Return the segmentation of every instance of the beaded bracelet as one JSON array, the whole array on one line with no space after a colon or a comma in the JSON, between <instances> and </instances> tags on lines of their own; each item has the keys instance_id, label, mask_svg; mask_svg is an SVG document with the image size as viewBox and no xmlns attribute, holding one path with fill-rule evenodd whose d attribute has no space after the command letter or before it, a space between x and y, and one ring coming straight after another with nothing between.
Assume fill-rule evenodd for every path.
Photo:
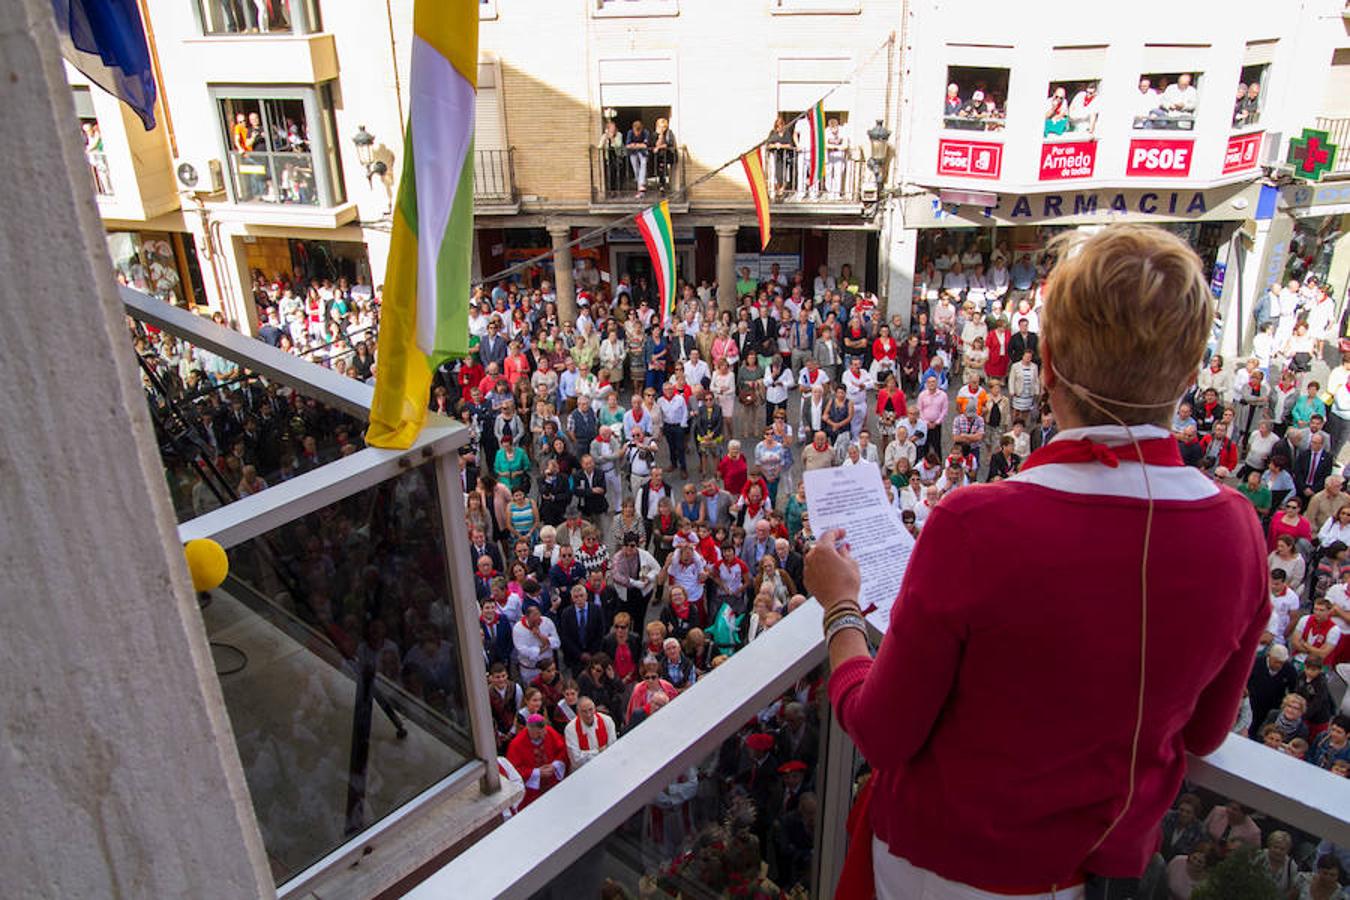
<instances>
[{"instance_id":1,"label":"beaded bracelet","mask_svg":"<svg viewBox=\"0 0 1350 900\"><path fill-rule=\"evenodd\" d=\"M827 646L836 635L843 631L853 629L860 631L866 637L867 633L865 620L859 615L848 614L837 617L825 628L825 642Z\"/></svg>"},{"instance_id":2,"label":"beaded bracelet","mask_svg":"<svg viewBox=\"0 0 1350 900\"><path fill-rule=\"evenodd\" d=\"M839 603L826 611L822 623L822 628L828 628L831 623L842 616L849 615L862 616L862 611L858 604L852 600Z\"/></svg>"}]
</instances>

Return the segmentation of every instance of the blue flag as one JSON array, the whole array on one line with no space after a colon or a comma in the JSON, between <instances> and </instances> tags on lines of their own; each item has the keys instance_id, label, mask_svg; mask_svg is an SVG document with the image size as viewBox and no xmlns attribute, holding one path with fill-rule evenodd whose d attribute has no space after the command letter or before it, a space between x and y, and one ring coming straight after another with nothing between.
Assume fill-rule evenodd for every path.
<instances>
[{"instance_id":1,"label":"blue flag","mask_svg":"<svg viewBox=\"0 0 1350 900\"><path fill-rule=\"evenodd\" d=\"M136 0L52 0L56 28L63 56L90 80L124 102L136 112L149 132L155 127L154 110L156 88L143 24Z\"/></svg>"}]
</instances>

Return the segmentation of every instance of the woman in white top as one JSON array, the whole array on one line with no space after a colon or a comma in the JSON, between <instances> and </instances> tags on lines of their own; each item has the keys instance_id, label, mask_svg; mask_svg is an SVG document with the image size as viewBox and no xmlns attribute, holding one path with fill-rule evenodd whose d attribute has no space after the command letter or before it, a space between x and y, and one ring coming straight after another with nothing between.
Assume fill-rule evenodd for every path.
<instances>
[{"instance_id":1,"label":"woman in white top","mask_svg":"<svg viewBox=\"0 0 1350 900\"><path fill-rule=\"evenodd\" d=\"M1350 547L1350 506L1342 506L1335 515L1327 520L1317 534L1321 547L1325 548L1334 542L1339 541Z\"/></svg>"},{"instance_id":2,"label":"woman in white top","mask_svg":"<svg viewBox=\"0 0 1350 900\"><path fill-rule=\"evenodd\" d=\"M1316 873L1304 872L1299 874L1295 880L1296 900L1346 900L1346 891L1338 884L1342 868L1334 855L1326 854L1318 859Z\"/></svg>"},{"instance_id":3,"label":"woman in white top","mask_svg":"<svg viewBox=\"0 0 1350 900\"><path fill-rule=\"evenodd\" d=\"M1246 473L1251 470L1264 471L1272 449L1280 439L1271 429L1271 420L1263 419L1258 422L1257 430L1251 433L1247 439L1247 452L1243 468L1236 474L1239 479L1245 478Z\"/></svg>"}]
</instances>

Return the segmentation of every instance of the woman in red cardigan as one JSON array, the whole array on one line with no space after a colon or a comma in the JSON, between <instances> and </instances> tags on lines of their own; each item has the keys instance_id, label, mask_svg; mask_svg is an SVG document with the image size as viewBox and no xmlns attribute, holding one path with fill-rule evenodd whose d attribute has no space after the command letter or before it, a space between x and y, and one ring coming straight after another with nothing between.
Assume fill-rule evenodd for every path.
<instances>
[{"instance_id":1,"label":"woman in red cardigan","mask_svg":"<svg viewBox=\"0 0 1350 900\"><path fill-rule=\"evenodd\" d=\"M907 417L907 402L904 392L899 386L894 374L888 374L883 386L878 390L876 412L881 428L882 444L881 451L884 455L886 445L893 434L895 423Z\"/></svg>"},{"instance_id":2,"label":"woman in red cardigan","mask_svg":"<svg viewBox=\"0 0 1350 900\"><path fill-rule=\"evenodd\" d=\"M986 348L988 352L988 359L985 365L985 374L992 379L1006 380L1011 363L1009 356L1009 344L1012 334L1007 325L1007 320L999 317L994 328L986 335Z\"/></svg>"},{"instance_id":3,"label":"woman in red cardigan","mask_svg":"<svg viewBox=\"0 0 1350 900\"><path fill-rule=\"evenodd\" d=\"M1122 890L1141 875L1158 842L1159 823L1184 778L1186 753L1209 754L1227 738L1269 611L1264 541L1247 501L1182 461L1168 427L1175 404L1196 373L1212 324L1212 302L1198 257L1182 240L1155 227L1121 224L1089 236L1068 235L1046 287L1041 339L1046 384L1060 432L1025 461L1020 474L994 484L954 489L930 510L912 554L875 661L857 602L861 577L840 531L824 533L806 561L805 583L824 608L831 700L839 721L873 769L836 897L1025 897L1070 900ZM1015 533L1043 537L1023 543L1017 568L1043 577L1014 579L979 554ZM1195 567L1196 559L1224 559L1222 567ZM1082 603L1083 585L1092 585L1092 603Z\"/></svg>"}]
</instances>

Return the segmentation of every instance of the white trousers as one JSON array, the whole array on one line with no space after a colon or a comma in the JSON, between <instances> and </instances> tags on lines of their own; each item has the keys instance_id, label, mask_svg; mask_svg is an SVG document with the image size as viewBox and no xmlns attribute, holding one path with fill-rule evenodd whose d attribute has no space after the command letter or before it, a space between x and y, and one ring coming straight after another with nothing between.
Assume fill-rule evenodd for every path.
<instances>
[{"instance_id":1,"label":"white trousers","mask_svg":"<svg viewBox=\"0 0 1350 900\"><path fill-rule=\"evenodd\" d=\"M874 874L877 900L1006 900L1010 895L1022 900L1083 900L1085 892L1082 885L1046 893L1019 895L996 894L946 879L928 870L917 867L902 858L893 855L879 838L874 837L872 844Z\"/></svg>"}]
</instances>

